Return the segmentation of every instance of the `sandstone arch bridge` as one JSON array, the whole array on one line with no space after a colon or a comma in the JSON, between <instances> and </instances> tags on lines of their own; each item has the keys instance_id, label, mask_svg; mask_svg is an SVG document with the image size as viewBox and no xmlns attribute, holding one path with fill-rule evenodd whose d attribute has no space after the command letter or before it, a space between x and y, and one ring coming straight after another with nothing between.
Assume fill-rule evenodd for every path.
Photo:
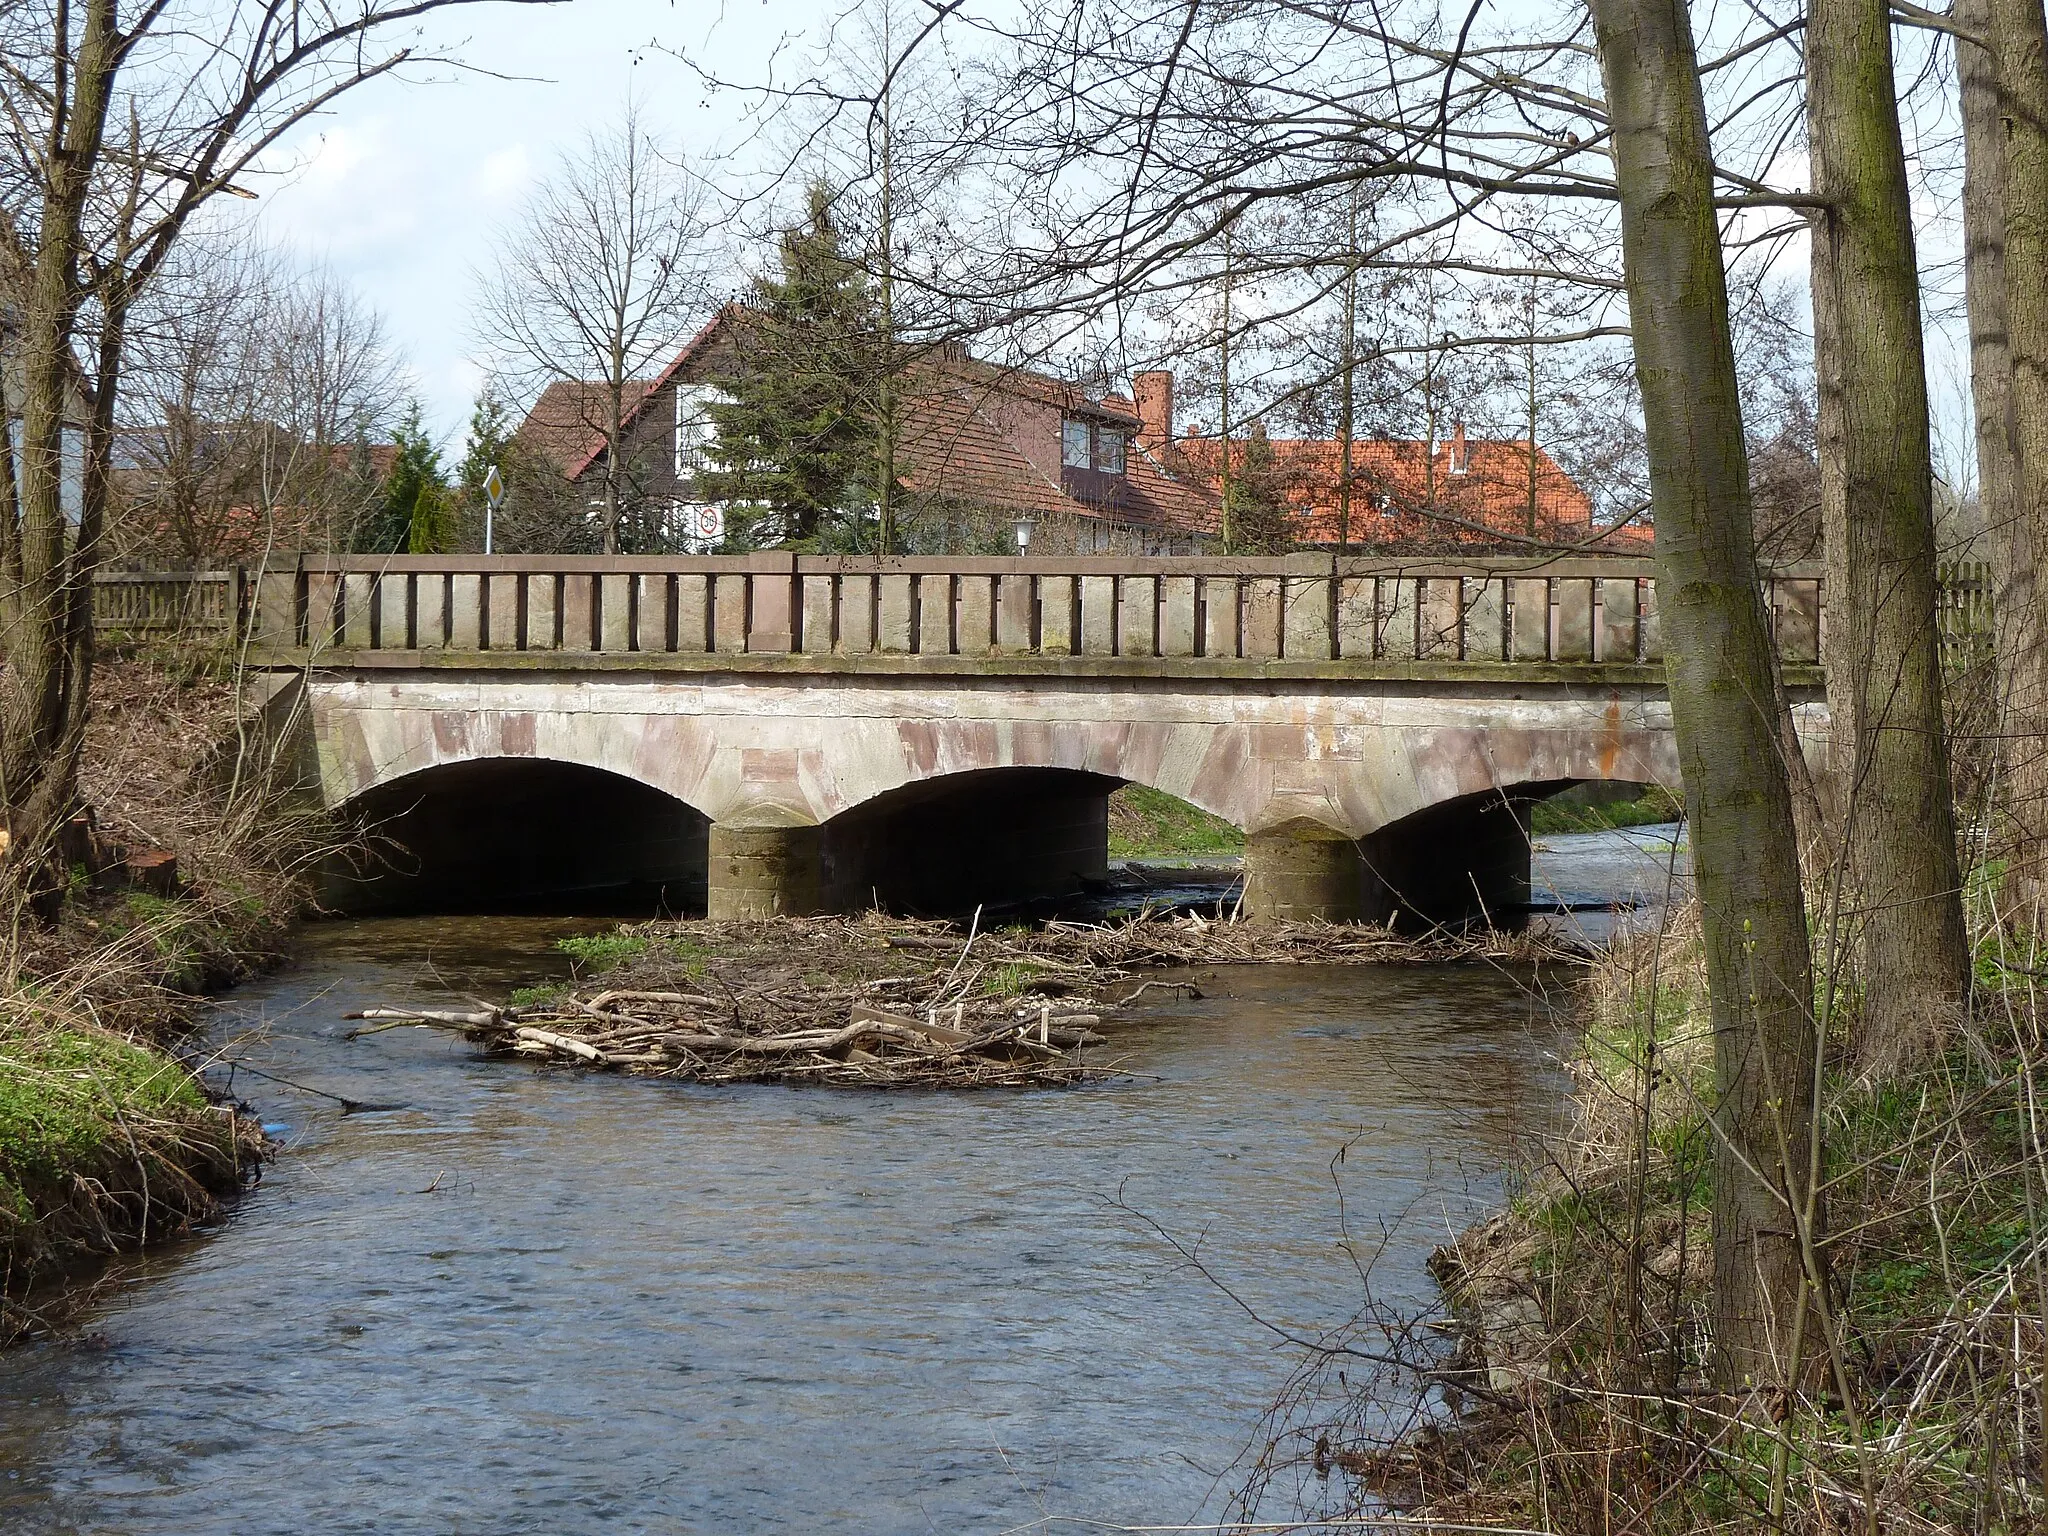
<instances>
[{"instance_id":1,"label":"sandstone arch bridge","mask_svg":"<svg viewBox=\"0 0 2048 1536\"><path fill-rule=\"evenodd\" d=\"M731 557L399 557L308 561L243 577L249 646L273 718L294 720L308 774L325 804L379 825L393 856L336 878L331 899L358 908L524 896L645 881L699 890L713 917L883 906L930 911L1059 893L1106 872L1106 797L1123 782L1156 786L1245 830L1248 910L1268 914L1442 919L1528 900L1530 804L1571 784L1602 780L1678 784L1651 563L1617 557L1448 563L1330 558L836 558L765 554ZM1817 661L1823 597L1817 570L1790 567L1765 582L1798 729L1814 749L1827 729Z\"/></svg>"}]
</instances>

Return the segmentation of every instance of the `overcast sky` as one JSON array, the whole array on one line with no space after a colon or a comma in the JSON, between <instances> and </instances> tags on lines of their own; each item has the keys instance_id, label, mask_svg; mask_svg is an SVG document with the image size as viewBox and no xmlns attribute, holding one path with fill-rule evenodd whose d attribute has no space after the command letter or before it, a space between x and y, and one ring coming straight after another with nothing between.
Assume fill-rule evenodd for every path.
<instances>
[{"instance_id":1,"label":"overcast sky","mask_svg":"<svg viewBox=\"0 0 2048 1536\"><path fill-rule=\"evenodd\" d=\"M629 90L639 97L648 123L702 154L743 140L740 97L707 97L684 66L649 43L680 47L734 78L757 79L780 37L810 34L842 6L819 0L574 0L557 6L478 5L437 18L434 39L457 44L468 63L493 74L436 72L441 83L376 82L343 99L332 114L292 144L289 169L261 181L260 221L269 237L333 268L382 314L411 368L434 430L459 435L479 381L467 315L472 269L485 265L494 228L515 214L526 190L586 130L616 118Z\"/></svg>"}]
</instances>

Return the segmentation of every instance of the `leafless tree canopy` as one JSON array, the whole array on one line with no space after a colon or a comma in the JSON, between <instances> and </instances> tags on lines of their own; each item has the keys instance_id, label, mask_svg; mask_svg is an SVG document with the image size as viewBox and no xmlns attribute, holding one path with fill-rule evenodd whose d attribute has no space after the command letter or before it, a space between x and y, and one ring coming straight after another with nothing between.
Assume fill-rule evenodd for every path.
<instances>
[{"instance_id":1,"label":"leafless tree canopy","mask_svg":"<svg viewBox=\"0 0 2048 1536\"><path fill-rule=\"evenodd\" d=\"M602 470L604 548L617 549L617 523L630 489L620 450L622 421L634 401L633 386L666 363L693 328L705 319L712 280L704 185L672 149L646 130L631 104L618 123L587 138L535 192L521 217L502 239L493 270L479 282L475 328L505 377L534 397L556 385L550 403L606 445Z\"/></svg>"},{"instance_id":2,"label":"leafless tree canopy","mask_svg":"<svg viewBox=\"0 0 2048 1536\"><path fill-rule=\"evenodd\" d=\"M295 271L284 257L231 235L190 242L141 299L131 323L114 465L117 508L109 533L114 548L129 558L171 560L196 566L298 549L345 547L376 479L366 448L382 439L401 401L400 373L380 317L326 269Z\"/></svg>"}]
</instances>

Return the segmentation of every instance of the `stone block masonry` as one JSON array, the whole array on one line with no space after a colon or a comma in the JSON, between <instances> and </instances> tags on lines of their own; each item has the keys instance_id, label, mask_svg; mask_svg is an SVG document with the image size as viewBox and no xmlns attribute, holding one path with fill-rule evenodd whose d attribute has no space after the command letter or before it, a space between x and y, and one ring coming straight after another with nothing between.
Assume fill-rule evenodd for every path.
<instances>
[{"instance_id":1,"label":"stone block masonry","mask_svg":"<svg viewBox=\"0 0 2048 1536\"><path fill-rule=\"evenodd\" d=\"M333 808L386 804L496 763L473 787L493 794L529 773L576 771L590 816L628 791L656 794L674 826L709 827L701 840L656 836L678 889L699 878L714 916L868 906L941 911L1071 889L1104 871L1106 795L1120 782L1145 783L1243 827L1251 912L1324 917L1448 916L1527 900L1527 804L1573 782L1679 782L1656 637L1654 580L1643 562L1611 560L1443 567L1296 556L1273 561L859 561L761 555L722 561L517 559L332 563L254 582L252 655L300 690L321 797ZM1817 576L1774 573L1768 594L1794 649L1811 648L1821 601ZM1785 667L1800 734L1817 755L1828 725L1817 669L1802 649ZM625 837L583 825L584 866L634 867ZM461 817L449 817L429 862L458 863ZM534 817L535 837L573 831L567 818ZM628 824L661 824L643 805Z\"/></svg>"}]
</instances>

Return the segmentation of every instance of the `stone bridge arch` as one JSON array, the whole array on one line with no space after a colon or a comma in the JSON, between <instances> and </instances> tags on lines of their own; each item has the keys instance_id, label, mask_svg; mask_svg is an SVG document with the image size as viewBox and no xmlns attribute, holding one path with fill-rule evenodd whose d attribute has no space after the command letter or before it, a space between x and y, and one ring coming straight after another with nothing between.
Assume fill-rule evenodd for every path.
<instances>
[{"instance_id":1,"label":"stone bridge arch","mask_svg":"<svg viewBox=\"0 0 2048 1536\"><path fill-rule=\"evenodd\" d=\"M1568 784L1600 779L1677 784L1668 706L1657 687L1578 688L1385 680L849 675L737 669L686 674L527 672L509 668L468 674L445 670L315 673L304 683L321 795L331 807L358 805L415 775L487 761L562 765L642 786L708 821L702 864L714 916L866 904L882 883L862 869L861 838L912 811L925 818L958 788L982 784L1025 833L1079 834L1095 814L1075 807L1127 781L1167 792L1246 829L1254 911L1382 916L1381 886L1400 887L1396 845L1427 831L1432 859L1469 844L1480 871L1501 865L1508 822L1526 828L1527 803Z\"/></svg>"},{"instance_id":2,"label":"stone bridge arch","mask_svg":"<svg viewBox=\"0 0 2048 1536\"><path fill-rule=\"evenodd\" d=\"M342 911L503 910L610 900L679 911L700 908L705 900L709 819L694 808L635 778L570 760L493 754L444 761L385 778L351 795L338 809L355 836L348 847L326 859L319 880L322 904Z\"/></svg>"}]
</instances>

